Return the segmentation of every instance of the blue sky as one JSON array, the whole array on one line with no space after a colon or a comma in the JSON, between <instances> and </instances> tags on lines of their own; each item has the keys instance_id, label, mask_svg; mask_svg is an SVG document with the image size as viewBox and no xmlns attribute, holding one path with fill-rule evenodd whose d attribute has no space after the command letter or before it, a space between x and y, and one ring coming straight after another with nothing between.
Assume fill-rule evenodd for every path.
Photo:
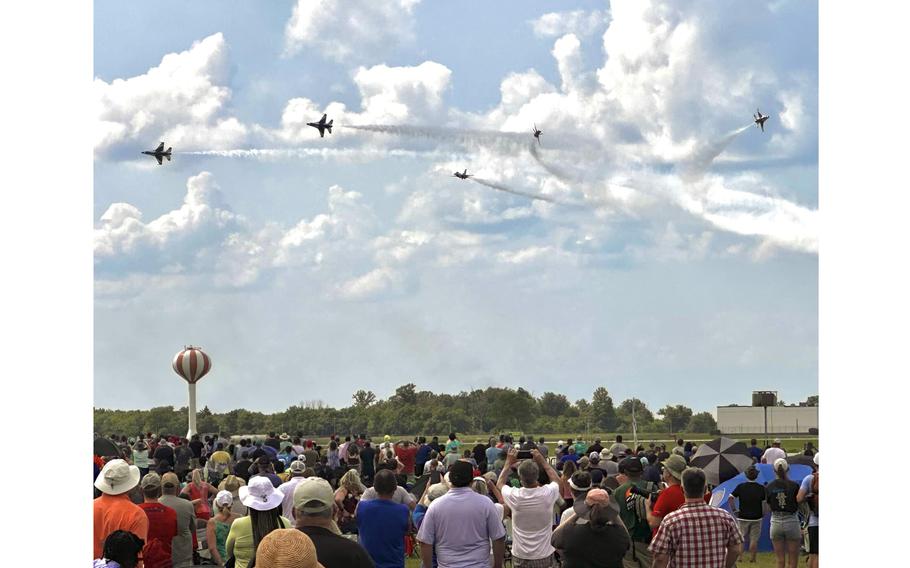
<instances>
[{"instance_id":1,"label":"blue sky","mask_svg":"<svg viewBox=\"0 0 910 568\"><path fill-rule=\"evenodd\" d=\"M403 382L446 392L496 385L562 392L574 401L605 385L618 401L635 395L655 407L680 402L701 410L748 399L752 389L775 389L789 402L817 393L818 367L818 49L817 5L804 2L439 2L400 0L393 2L273 2L265 3L161 2L157 8L103 0L95 2L95 84L98 130L95 142L95 405L130 409L185 402L186 393L169 360L186 343L201 344L213 358L213 373L199 385L199 402L219 411L239 407L270 411L307 399L347 406L355 389L368 388L384 398ZM465 167L488 183L554 198L557 204L531 200L450 176ZM138 153L162 140L175 148L174 160L161 167ZM327 111L339 126L324 139L305 124ZM772 115L764 133L746 126L756 106ZM344 125L399 125L397 135L354 130ZM544 132L536 157L529 151L534 121ZM266 150L258 155L229 150Z\"/></svg>"}]
</instances>

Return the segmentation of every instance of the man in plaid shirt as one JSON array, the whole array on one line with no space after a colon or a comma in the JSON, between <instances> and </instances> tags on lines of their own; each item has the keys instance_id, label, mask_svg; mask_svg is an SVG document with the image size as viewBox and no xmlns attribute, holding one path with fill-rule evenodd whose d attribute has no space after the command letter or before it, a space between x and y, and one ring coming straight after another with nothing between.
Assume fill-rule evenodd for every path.
<instances>
[{"instance_id":1,"label":"man in plaid shirt","mask_svg":"<svg viewBox=\"0 0 910 568\"><path fill-rule=\"evenodd\" d=\"M653 557L652 568L733 568L742 550L742 537L737 522L728 511L705 504L704 499L706 480L704 472L699 468L690 467L683 471L681 482L687 500L680 508L664 517L649 547Z\"/></svg>"}]
</instances>

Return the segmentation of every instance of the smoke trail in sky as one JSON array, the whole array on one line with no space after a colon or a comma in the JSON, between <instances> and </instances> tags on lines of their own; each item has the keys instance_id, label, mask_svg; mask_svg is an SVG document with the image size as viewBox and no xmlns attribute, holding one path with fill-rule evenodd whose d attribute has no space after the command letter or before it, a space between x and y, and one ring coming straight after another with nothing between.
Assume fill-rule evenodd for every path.
<instances>
[{"instance_id":1,"label":"smoke trail in sky","mask_svg":"<svg viewBox=\"0 0 910 568\"><path fill-rule=\"evenodd\" d=\"M694 181L700 178L708 169L716 157L723 152L732 141L741 134L753 126L753 124L748 124L730 132L718 140L709 143L695 150L687 162L681 166L680 174L684 181Z\"/></svg>"},{"instance_id":2,"label":"smoke trail in sky","mask_svg":"<svg viewBox=\"0 0 910 568\"><path fill-rule=\"evenodd\" d=\"M294 148L274 149L266 148L264 149L237 149L175 152L174 154L267 160L272 159L291 159L296 158L319 157L326 159L375 159L387 157L401 157L414 158L418 157L441 158L451 157L453 152L444 152L436 150L423 151L394 149L360 148Z\"/></svg>"},{"instance_id":3,"label":"smoke trail in sky","mask_svg":"<svg viewBox=\"0 0 910 568\"><path fill-rule=\"evenodd\" d=\"M427 126L397 125L342 125L346 128L365 131L389 134L413 138L421 138L459 144L469 148L483 148L492 149L505 154L516 155L526 149L528 135L521 133L477 130Z\"/></svg>"},{"instance_id":4,"label":"smoke trail in sky","mask_svg":"<svg viewBox=\"0 0 910 568\"><path fill-rule=\"evenodd\" d=\"M545 162L541 157L537 145L533 141L530 145L530 153L538 163L540 165L549 173L555 177L564 181L579 181L560 168L552 164Z\"/></svg>"},{"instance_id":5,"label":"smoke trail in sky","mask_svg":"<svg viewBox=\"0 0 910 568\"><path fill-rule=\"evenodd\" d=\"M490 188L505 192L538 200L546 201L552 203L560 203L552 197L513 189L498 183L497 183L480 178L470 177L470 180Z\"/></svg>"}]
</instances>

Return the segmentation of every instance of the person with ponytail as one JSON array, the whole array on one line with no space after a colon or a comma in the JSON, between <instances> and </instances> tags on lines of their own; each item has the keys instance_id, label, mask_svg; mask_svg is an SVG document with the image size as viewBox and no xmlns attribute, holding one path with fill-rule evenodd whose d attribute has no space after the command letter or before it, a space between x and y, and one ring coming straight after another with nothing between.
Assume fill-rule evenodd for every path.
<instances>
[{"instance_id":1,"label":"person with ponytail","mask_svg":"<svg viewBox=\"0 0 910 568\"><path fill-rule=\"evenodd\" d=\"M800 486L788 478L789 464L784 458L779 458L774 461L773 467L777 478L766 485L767 501L771 510L770 536L777 561L777 568L797 568L801 543L803 539L800 524L797 513L798 505L797 497Z\"/></svg>"},{"instance_id":2,"label":"person with ponytail","mask_svg":"<svg viewBox=\"0 0 910 568\"><path fill-rule=\"evenodd\" d=\"M143 540L133 533L125 530L115 530L104 540L102 558L94 559L93 568L136 568L139 563L139 556L145 544Z\"/></svg>"},{"instance_id":3,"label":"person with ponytail","mask_svg":"<svg viewBox=\"0 0 910 568\"><path fill-rule=\"evenodd\" d=\"M250 479L249 485L240 487L239 494L241 502L249 508L249 514L232 522L225 544L225 556L235 558L235 568L247 568L254 557L256 549L263 538L273 530L293 527L292 522L281 515L284 494L273 486L268 477L255 476Z\"/></svg>"},{"instance_id":4,"label":"person with ponytail","mask_svg":"<svg viewBox=\"0 0 910 568\"><path fill-rule=\"evenodd\" d=\"M622 568L624 556L631 545L631 539L625 525L620 518L618 508L604 489L594 488L579 496L584 502L583 515L579 515L577 506L554 532L551 538L551 545L559 551L563 568ZM588 518L583 523L577 522L584 517Z\"/></svg>"},{"instance_id":5,"label":"person with ponytail","mask_svg":"<svg viewBox=\"0 0 910 568\"><path fill-rule=\"evenodd\" d=\"M232 493L226 490L220 490L213 501L216 509L214 516L208 520L206 528L206 538L212 558L219 566L223 565L227 558L226 547L226 542L232 523L241 516L231 511L234 500Z\"/></svg>"}]
</instances>

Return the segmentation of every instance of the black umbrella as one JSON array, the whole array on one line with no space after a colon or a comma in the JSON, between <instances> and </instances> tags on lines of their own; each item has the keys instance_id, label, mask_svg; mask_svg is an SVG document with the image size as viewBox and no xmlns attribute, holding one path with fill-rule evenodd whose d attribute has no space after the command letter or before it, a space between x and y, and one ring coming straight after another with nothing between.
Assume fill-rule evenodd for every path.
<instances>
[{"instance_id":1,"label":"black umbrella","mask_svg":"<svg viewBox=\"0 0 910 568\"><path fill-rule=\"evenodd\" d=\"M720 437L700 445L697 451L690 461L690 466L699 467L705 471L707 482L712 485L718 485L734 477L752 465L753 461L745 444L725 437Z\"/></svg>"},{"instance_id":2,"label":"black umbrella","mask_svg":"<svg viewBox=\"0 0 910 568\"><path fill-rule=\"evenodd\" d=\"M803 454L796 454L798 455L787 456L786 459L787 462L792 465L805 465L814 468L815 466L813 457L807 456Z\"/></svg>"},{"instance_id":3,"label":"black umbrella","mask_svg":"<svg viewBox=\"0 0 910 568\"><path fill-rule=\"evenodd\" d=\"M110 439L102 437L94 438L93 449L94 454L103 457L114 457L118 458L122 457L120 450L116 444Z\"/></svg>"}]
</instances>

